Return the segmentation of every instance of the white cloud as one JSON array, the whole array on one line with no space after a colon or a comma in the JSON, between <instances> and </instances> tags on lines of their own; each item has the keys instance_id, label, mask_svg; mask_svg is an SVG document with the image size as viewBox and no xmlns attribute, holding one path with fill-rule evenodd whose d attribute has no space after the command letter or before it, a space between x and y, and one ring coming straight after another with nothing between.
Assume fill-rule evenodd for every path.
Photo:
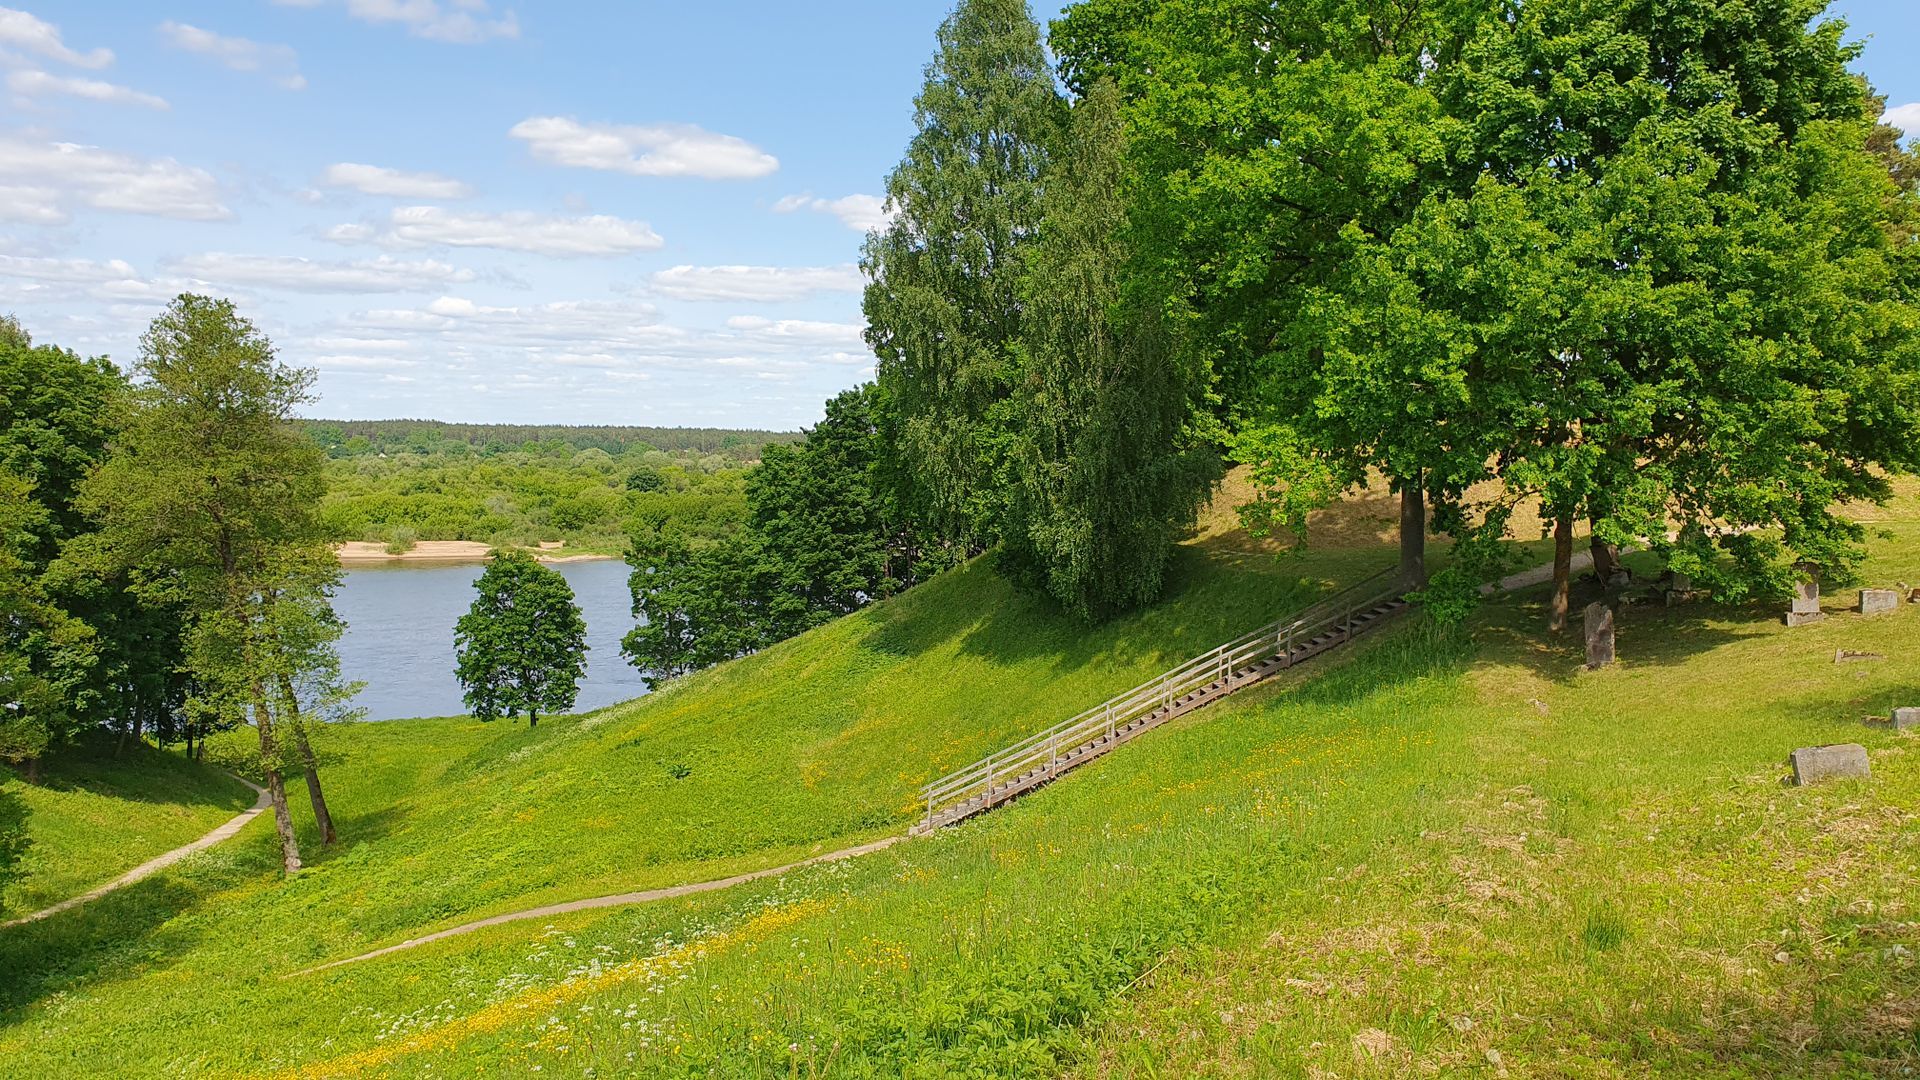
<instances>
[{"instance_id":1,"label":"white cloud","mask_svg":"<svg viewBox=\"0 0 1920 1080\"><path fill-rule=\"evenodd\" d=\"M885 227L891 222L893 214L883 196L856 193L832 200L805 194L785 196L773 205L775 213L791 213L803 210L831 214L848 227L863 232Z\"/></svg>"},{"instance_id":2,"label":"white cloud","mask_svg":"<svg viewBox=\"0 0 1920 1080\"><path fill-rule=\"evenodd\" d=\"M711 179L744 179L765 176L779 169L778 159L740 138L709 132L694 125L672 124L644 125L586 124L567 117L533 117L516 124L508 134L527 142L534 158L556 165L620 172L640 176L690 176Z\"/></svg>"},{"instance_id":3,"label":"white cloud","mask_svg":"<svg viewBox=\"0 0 1920 1080\"><path fill-rule=\"evenodd\" d=\"M779 302L805 299L822 292L859 292L864 286L864 279L856 266L850 265L819 267L780 267L735 265L703 266L681 265L653 273L649 279L651 291L675 299L701 301Z\"/></svg>"},{"instance_id":4,"label":"white cloud","mask_svg":"<svg viewBox=\"0 0 1920 1080\"><path fill-rule=\"evenodd\" d=\"M751 340L800 346L840 346L863 347L863 325L803 320L772 320L758 316L733 316L726 321L728 328Z\"/></svg>"},{"instance_id":5,"label":"white cloud","mask_svg":"<svg viewBox=\"0 0 1920 1080\"><path fill-rule=\"evenodd\" d=\"M62 224L68 219L60 201L60 192L52 188L16 185L0 186L0 220L49 225Z\"/></svg>"},{"instance_id":6,"label":"white cloud","mask_svg":"<svg viewBox=\"0 0 1920 1080\"><path fill-rule=\"evenodd\" d=\"M37 70L20 70L9 73L7 80L8 90L26 97L54 94L76 97L105 103L128 104L161 110L170 109L169 103L160 97L108 82L84 78L60 76Z\"/></svg>"},{"instance_id":7,"label":"white cloud","mask_svg":"<svg viewBox=\"0 0 1920 1080\"><path fill-rule=\"evenodd\" d=\"M37 142L15 136L0 135L0 192L57 192L52 203L31 201L35 196L15 196L27 200L29 219L51 224L66 221L73 206L192 220L224 220L232 215L220 199L219 185L211 174L171 159L146 159L81 144Z\"/></svg>"},{"instance_id":8,"label":"white cloud","mask_svg":"<svg viewBox=\"0 0 1920 1080\"><path fill-rule=\"evenodd\" d=\"M371 260L348 262L326 262L286 256L261 256L211 253L172 261L167 268L178 274L215 284L280 289L299 292L343 293L424 292L474 280L473 273L436 260L404 261L384 256Z\"/></svg>"},{"instance_id":9,"label":"white cloud","mask_svg":"<svg viewBox=\"0 0 1920 1080\"><path fill-rule=\"evenodd\" d=\"M1881 118L1881 122L1898 128L1909 137L1920 136L1920 101L1888 108Z\"/></svg>"},{"instance_id":10,"label":"white cloud","mask_svg":"<svg viewBox=\"0 0 1920 1080\"><path fill-rule=\"evenodd\" d=\"M243 38L223 35L187 24L169 21L158 26L158 33L173 47L210 58L231 70L266 75L285 89L300 90L307 86L307 79L299 72L297 53L287 45L262 43Z\"/></svg>"},{"instance_id":11,"label":"white cloud","mask_svg":"<svg viewBox=\"0 0 1920 1080\"><path fill-rule=\"evenodd\" d=\"M517 18L510 9L495 16L487 0L448 0L444 6L437 0L345 0L344 7L350 17L372 24L398 24L414 36L449 43L472 44L494 39L510 39L520 36ZM278 5L307 8L323 6L328 0L274 0Z\"/></svg>"},{"instance_id":12,"label":"white cloud","mask_svg":"<svg viewBox=\"0 0 1920 1080\"><path fill-rule=\"evenodd\" d=\"M103 261L0 255L0 277L27 282L21 298L44 302L60 302L84 299L115 303L161 303L182 291L180 281L149 281L123 260Z\"/></svg>"},{"instance_id":13,"label":"white cloud","mask_svg":"<svg viewBox=\"0 0 1920 1080\"><path fill-rule=\"evenodd\" d=\"M463 199L473 194L471 188L461 181L431 173L405 171L363 164L339 163L328 167L317 182L324 186L353 189L371 195L418 199Z\"/></svg>"},{"instance_id":14,"label":"white cloud","mask_svg":"<svg viewBox=\"0 0 1920 1080\"><path fill-rule=\"evenodd\" d=\"M98 48L82 53L65 46L58 28L24 11L0 7L0 47L11 47L50 59L85 68L97 69L113 64L114 56L110 49Z\"/></svg>"},{"instance_id":15,"label":"white cloud","mask_svg":"<svg viewBox=\"0 0 1920 1080\"><path fill-rule=\"evenodd\" d=\"M482 213L456 213L438 207L420 206L394 209L383 231L364 224L340 225L326 231L324 238L341 243L375 243L402 248L434 245L489 248L560 257L617 256L661 248L664 241L647 223L605 215L563 217L530 212Z\"/></svg>"}]
</instances>

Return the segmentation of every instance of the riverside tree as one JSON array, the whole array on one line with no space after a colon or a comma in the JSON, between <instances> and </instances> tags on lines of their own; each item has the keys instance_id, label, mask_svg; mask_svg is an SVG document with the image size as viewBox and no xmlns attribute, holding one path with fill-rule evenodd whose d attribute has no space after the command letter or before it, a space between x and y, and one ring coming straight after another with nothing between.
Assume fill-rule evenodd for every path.
<instances>
[{"instance_id":1,"label":"riverside tree","mask_svg":"<svg viewBox=\"0 0 1920 1080\"><path fill-rule=\"evenodd\" d=\"M340 574L316 508L324 491L321 453L291 425L295 409L311 400L312 371L279 364L270 341L226 301L186 293L174 300L144 335L128 406L107 458L83 485L81 504L100 523L99 552L128 573L142 595L177 605L187 620L183 655L194 680L189 712L220 723L250 712L258 734L260 765L266 776L286 873L298 871L301 859L285 792L283 769L306 733L276 702L278 676L304 662L277 630L284 604L324 605ZM325 805L317 771L308 777L315 806Z\"/></svg>"},{"instance_id":2,"label":"riverside tree","mask_svg":"<svg viewBox=\"0 0 1920 1080\"><path fill-rule=\"evenodd\" d=\"M908 510L881 472L889 465L878 391L870 384L843 392L826 404L824 418L795 445L769 445L745 481L749 515L741 528L717 537L695 537L660 513L635 520L629 546L633 611L642 620L623 640L623 652L652 684L747 654L909 588L961 559L961 547L937 540Z\"/></svg>"},{"instance_id":3,"label":"riverside tree","mask_svg":"<svg viewBox=\"0 0 1920 1080\"><path fill-rule=\"evenodd\" d=\"M1011 349L1020 335L1021 250L1040 225L1042 179L1050 147L1057 141L1066 111L1025 0L962 0L939 30L939 47L915 103L915 133L886 187L894 218L869 236L862 265L869 278L863 304L892 446L901 457L916 515L924 517L947 539L978 547L996 540L1001 523L1008 399L1013 382Z\"/></svg>"},{"instance_id":4,"label":"riverside tree","mask_svg":"<svg viewBox=\"0 0 1920 1080\"><path fill-rule=\"evenodd\" d=\"M483 721L524 713L533 728L540 713L562 713L573 706L586 663L585 622L564 576L520 550L495 551L475 586L478 594L469 611L456 622L456 674L465 692L465 702L475 717Z\"/></svg>"}]
</instances>

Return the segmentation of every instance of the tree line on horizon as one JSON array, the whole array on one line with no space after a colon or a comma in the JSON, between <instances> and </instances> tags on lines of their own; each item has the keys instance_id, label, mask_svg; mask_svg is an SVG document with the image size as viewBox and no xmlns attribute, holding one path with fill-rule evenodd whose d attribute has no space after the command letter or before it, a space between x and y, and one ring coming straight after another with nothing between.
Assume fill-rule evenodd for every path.
<instances>
[{"instance_id":1,"label":"tree line on horizon","mask_svg":"<svg viewBox=\"0 0 1920 1080\"><path fill-rule=\"evenodd\" d=\"M596 449L617 457L636 452L692 453L723 456L740 464L756 459L763 444L796 441L797 433L754 429L601 425L466 423L419 419L371 420L300 419L297 423L300 431L334 458L376 455L470 453L482 457L509 453Z\"/></svg>"}]
</instances>

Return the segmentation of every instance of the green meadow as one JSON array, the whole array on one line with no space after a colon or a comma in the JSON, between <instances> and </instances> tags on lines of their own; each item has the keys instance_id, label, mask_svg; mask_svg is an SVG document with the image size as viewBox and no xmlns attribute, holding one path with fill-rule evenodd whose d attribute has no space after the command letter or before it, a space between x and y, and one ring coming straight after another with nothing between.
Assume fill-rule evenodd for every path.
<instances>
[{"instance_id":1,"label":"green meadow","mask_svg":"<svg viewBox=\"0 0 1920 1080\"><path fill-rule=\"evenodd\" d=\"M1348 650L1176 723L998 812L873 855L683 899L521 922L318 973L303 969L490 913L755 869L903 829L917 784L1385 562L1385 547L1359 540L1280 560L1222 529L1181 551L1172 596L1143 615L1088 631L1011 590L983 563L639 702L535 728L430 719L335 729L331 778L344 841L292 882L280 883L266 826L119 893L40 924L0 932L0 1075L1122 1076L1887 1075L1918 1066L1920 765L1913 738L1861 723L1920 696L1920 606L1869 619L1845 613L1790 632L1771 608L1628 606L1621 617L1619 666L1586 673L1575 641L1543 634L1542 588L1490 602L1463 627L1442 630L1416 615ZM1920 500L1908 493L1876 523L1868 579L1920 581ZM1841 740L1870 748L1874 778L1804 790L1782 786L1788 749ZM1835 663L1836 649L1884 658Z\"/></svg>"}]
</instances>

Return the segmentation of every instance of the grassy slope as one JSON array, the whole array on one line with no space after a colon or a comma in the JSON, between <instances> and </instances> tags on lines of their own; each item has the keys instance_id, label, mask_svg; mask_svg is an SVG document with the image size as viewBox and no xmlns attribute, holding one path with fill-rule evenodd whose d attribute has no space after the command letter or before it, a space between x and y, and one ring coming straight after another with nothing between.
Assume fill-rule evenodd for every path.
<instances>
[{"instance_id":1,"label":"grassy slope","mask_svg":"<svg viewBox=\"0 0 1920 1080\"><path fill-rule=\"evenodd\" d=\"M1092 631L1013 591L984 565L972 565L901 598L628 705L527 728L446 721L412 721L336 730L349 765L329 770L330 794L346 843L286 886L271 877L272 838L262 823L227 848L107 907L0 939L0 965L28 973L15 988L0 987L0 1062L31 1043L38 1062L108 1062L134 1075L201 1056L225 1069L284 1053L310 1057L334 1031L334 1014L302 1015L306 987L271 976L487 913L618 890L715 877L899 829L910 817L918 784L1036 726L1062 717L1392 559L1384 545L1332 548L1287 564L1211 542L1182 550L1172 571L1173 604ZM434 974L420 986L392 986L386 976L350 968L328 1002L355 1001L358 1024L429 991L488 986L505 971L481 966ZM151 1038L114 1041L72 1009L80 1001L94 1017L130 1016Z\"/></svg>"},{"instance_id":2,"label":"grassy slope","mask_svg":"<svg viewBox=\"0 0 1920 1080\"><path fill-rule=\"evenodd\" d=\"M459 994L437 986L374 1023L343 1017L337 1054L304 1075L467 1075L490 1070L614 1074L921 1075L986 1074L1197 1075L1890 1075L1919 1066L1920 953L1920 749L1913 738L1863 726L1859 717L1920 700L1920 608L1789 632L1771 611L1634 608L1622 619L1622 665L1588 674L1570 643L1541 643L1539 593L1490 606L1464 634L1407 625L1313 680L1236 699L972 825L858 862L684 903L567 918L535 935L506 929L379 964L398 983L456 966L500 980ZM1798 790L1780 785L1790 747L1859 740L1873 753L1874 780ZM1907 499L1874 547L1872 580L1920 579L1920 504ZM316 993L342 992L367 975L319 975ZM1888 660L1835 664L1836 648L1882 653Z\"/></svg>"},{"instance_id":3,"label":"grassy slope","mask_svg":"<svg viewBox=\"0 0 1920 1080\"><path fill-rule=\"evenodd\" d=\"M24 863L24 875L0 894L0 920L40 909L111 880L149 858L192 841L253 804L255 797L244 785L215 770L139 743L116 757L110 742L72 747L44 762L40 783L32 785L0 765L0 798L16 799L25 806L32 845Z\"/></svg>"},{"instance_id":4,"label":"grassy slope","mask_svg":"<svg viewBox=\"0 0 1920 1080\"><path fill-rule=\"evenodd\" d=\"M30 973L0 1018L0 1075L239 1073L304 1064L309 1075L488 1075L540 1065L545 1072L896 1075L1053 1072L1297 1074L1492 1067L1489 1048L1514 1072L1791 1074L1914 1064L1912 962L1889 950L1919 948L1910 893L1920 841L1920 760L1909 739L1859 727L1857 715L1920 696L1910 657L1920 637L1917 611L1788 633L1763 612L1634 609L1623 621L1621 667L1583 675L1571 647L1539 645L1537 597L1492 606L1465 635L1406 625L1355 656L1207 712L976 823L872 857L719 894L511 926L324 974L277 979L312 955L391 933L345 925L405 908L409 873L440 874L411 836L498 814L546 842L506 861L476 842L470 856L532 884L554 859L585 869L602 857L582 795L564 794L566 813L540 818L541 790L572 790L554 766L597 765L609 812L650 804L615 830L629 847L719 867L738 836L801 848L775 815L819 812L851 829L887 806L806 765L866 741L864 776L907 790L928 753L967 754L928 735L926 719L883 725L919 692L999 718L955 687L1006 667L1085 678L1106 653L1063 666L1045 652L986 647L1020 608L985 578L909 616L882 610L849 622L610 718L535 733L449 722L377 726L335 796L377 817L351 823L365 841L292 886L274 884L264 834L80 921L0 940L0 968ZM1800 792L1777 786L1787 747L1846 738L1875 752L1875 781ZM1253 586L1216 563L1157 617L1214 618ZM1875 579L1920 577L1920 506L1908 501L1876 550ZM610 765L629 739L710 785L668 804L669 784L619 788L645 768ZM721 813L728 776L798 777L797 789ZM775 766L742 754L778 755L820 708L844 709L838 730ZM1886 652L1891 662L1834 665L1835 647ZM673 827L684 816L712 817L719 842ZM771 698L706 726L755 691Z\"/></svg>"}]
</instances>

